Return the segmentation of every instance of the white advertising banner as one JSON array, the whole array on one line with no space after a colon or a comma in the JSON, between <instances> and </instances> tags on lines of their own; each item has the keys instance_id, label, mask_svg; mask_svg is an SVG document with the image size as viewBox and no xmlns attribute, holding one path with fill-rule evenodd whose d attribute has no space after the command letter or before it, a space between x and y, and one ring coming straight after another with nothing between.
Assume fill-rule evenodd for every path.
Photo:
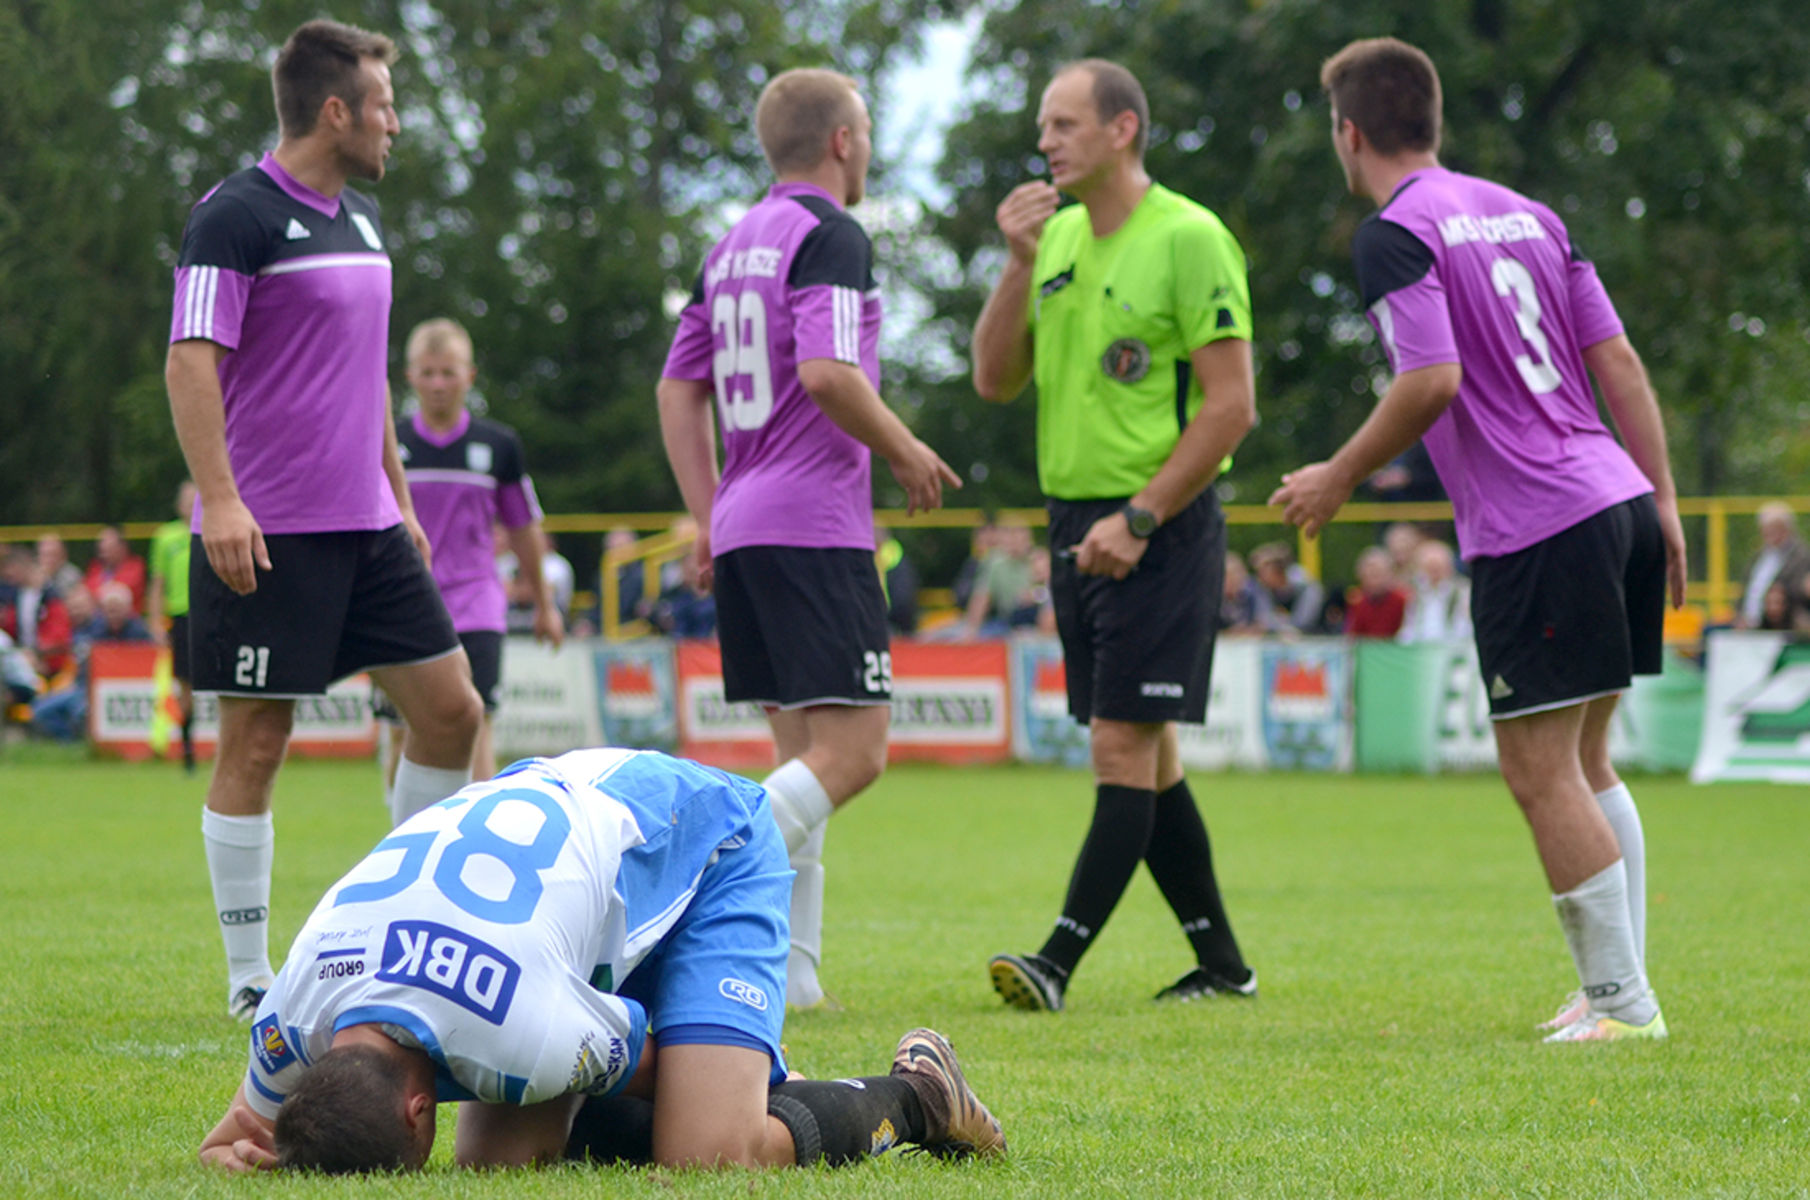
<instances>
[{"instance_id":1,"label":"white advertising banner","mask_svg":"<svg viewBox=\"0 0 1810 1200\"><path fill-rule=\"evenodd\" d=\"M1703 729L1692 777L1695 782L1726 780L1757 780L1810 783L1810 642L1783 633L1728 631L1711 632L1707 641L1707 667Z\"/></svg>"},{"instance_id":2,"label":"white advertising banner","mask_svg":"<svg viewBox=\"0 0 1810 1200\"><path fill-rule=\"evenodd\" d=\"M1264 769L1268 762L1263 726L1262 642L1256 639L1220 638L1215 650L1206 725L1178 724L1180 757L1186 767L1201 769L1224 769L1230 767L1254 770Z\"/></svg>"},{"instance_id":3,"label":"white advertising banner","mask_svg":"<svg viewBox=\"0 0 1810 1200\"><path fill-rule=\"evenodd\" d=\"M499 762L531 755L550 755L603 744L603 733L599 716L595 655L587 644L574 641L557 650L529 638L507 638L503 654L498 709L494 719L493 734Z\"/></svg>"}]
</instances>

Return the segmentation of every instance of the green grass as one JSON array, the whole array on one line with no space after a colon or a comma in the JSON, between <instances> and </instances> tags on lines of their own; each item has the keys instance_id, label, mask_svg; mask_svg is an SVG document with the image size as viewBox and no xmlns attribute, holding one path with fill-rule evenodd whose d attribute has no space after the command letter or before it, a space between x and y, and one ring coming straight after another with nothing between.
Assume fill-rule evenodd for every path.
<instances>
[{"instance_id":1,"label":"green grass","mask_svg":"<svg viewBox=\"0 0 1810 1200\"><path fill-rule=\"evenodd\" d=\"M1068 1012L1050 1017L1004 1010L985 979L988 954L1036 947L1053 917L1092 802L1084 775L1046 769L895 769L831 826L826 979L845 1011L794 1018L786 1036L796 1066L815 1076L881 1072L901 1031L928 1022L953 1037L975 1086L1006 1124L1011 1158L985 1167L895 1158L847 1170L715 1176L657 1171L454 1173L446 1135L427 1176L357 1183L216 1177L192 1156L244 1069L244 1032L222 1016L223 978L198 835L202 784L168 767L79 764L59 755L0 756L0 888L6 964L0 1003L0 1196L760 1196L1745 1196L1810 1194L1805 912L1803 791L1635 779L1650 841L1652 968L1674 1036L1665 1044L1546 1048L1532 1031L1573 979L1525 831L1498 780L1196 776L1236 929L1263 982L1261 999L1158 1009L1148 997L1189 965L1185 944L1148 879L1140 876L1071 988ZM279 782L273 942L285 947L321 891L385 831L372 766L292 762Z\"/></svg>"}]
</instances>

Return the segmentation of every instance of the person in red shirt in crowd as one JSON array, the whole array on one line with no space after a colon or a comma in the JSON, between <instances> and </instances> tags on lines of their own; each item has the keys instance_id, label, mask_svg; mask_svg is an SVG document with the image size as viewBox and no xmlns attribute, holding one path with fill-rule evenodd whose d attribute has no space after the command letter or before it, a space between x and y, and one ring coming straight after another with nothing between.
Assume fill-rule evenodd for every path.
<instances>
[{"instance_id":1,"label":"person in red shirt in crowd","mask_svg":"<svg viewBox=\"0 0 1810 1200\"><path fill-rule=\"evenodd\" d=\"M57 676L70 661L71 625L65 604L54 589L47 586L42 569L30 551L16 547L8 550L0 561L0 627L24 653L36 673L48 679Z\"/></svg>"},{"instance_id":2,"label":"person in red shirt in crowd","mask_svg":"<svg viewBox=\"0 0 1810 1200\"><path fill-rule=\"evenodd\" d=\"M133 601L132 612L143 615L147 583L146 566L142 558L132 553L119 528L110 525L103 527L97 540L96 553L86 572L85 583L89 591L98 597L102 594L103 585L116 580L125 584L131 589Z\"/></svg>"},{"instance_id":3,"label":"person in red shirt in crowd","mask_svg":"<svg viewBox=\"0 0 1810 1200\"><path fill-rule=\"evenodd\" d=\"M1356 637L1392 638L1401 630L1409 594L1397 582L1391 553L1382 546L1372 546L1360 554L1356 563L1357 585L1348 592L1344 634Z\"/></svg>"}]
</instances>

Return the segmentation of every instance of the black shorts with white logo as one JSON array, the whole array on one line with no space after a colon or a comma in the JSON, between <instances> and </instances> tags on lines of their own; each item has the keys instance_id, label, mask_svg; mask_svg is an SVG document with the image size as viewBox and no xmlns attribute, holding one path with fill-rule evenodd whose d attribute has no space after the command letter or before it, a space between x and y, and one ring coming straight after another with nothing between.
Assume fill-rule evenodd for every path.
<instances>
[{"instance_id":1,"label":"black shorts with white logo","mask_svg":"<svg viewBox=\"0 0 1810 1200\"><path fill-rule=\"evenodd\" d=\"M1649 494L1618 504L1527 548L1501 556L1472 560L1472 613L1483 684L1489 696L1492 718L1502 719L1565 707L1628 689L1634 676L1661 673L1666 579L1665 547L1653 497Z\"/></svg>"},{"instance_id":2,"label":"black shorts with white logo","mask_svg":"<svg viewBox=\"0 0 1810 1200\"><path fill-rule=\"evenodd\" d=\"M714 585L726 700L795 709L823 704L889 704L892 695L890 637L875 557L869 550L750 545L714 557Z\"/></svg>"},{"instance_id":3,"label":"black shorts with white logo","mask_svg":"<svg viewBox=\"0 0 1810 1200\"><path fill-rule=\"evenodd\" d=\"M193 539L190 569L191 659L194 689L241 696L290 697L323 694L330 683L365 668L425 661L457 651L460 644L433 578L402 524L382 530L269 535L264 538L273 568L258 572L256 591L238 596L212 570L198 536Z\"/></svg>"},{"instance_id":4,"label":"black shorts with white logo","mask_svg":"<svg viewBox=\"0 0 1810 1200\"><path fill-rule=\"evenodd\" d=\"M504 634L494 631L463 631L457 635L466 652L471 669L474 686L481 697L486 714L494 714L498 706L498 694ZM401 722L401 715L382 688L373 683L371 700L373 715L382 720Z\"/></svg>"},{"instance_id":5,"label":"black shorts with white logo","mask_svg":"<svg viewBox=\"0 0 1810 1200\"><path fill-rule=\"evenodd\" d=\"M189 621L186 614L171 616L168 634L171 653L171 666L173 679L187 682L191 677Z\"/></svg>"},{"instance_id":6,"label":"black shorts with white logo","mask_svg":"<svg viewBox=\"0 0 1810 1200\"><path fill-rule=\"evenodd\" d=\"M1226 542L1225 520L1210 489L1156 530L1136 569L1123 580L1080 573L1071 552L1096 521L1123 508L1124 500L1048 501L1052 569L1051 592L1064 658L1070 714L1084 724L1094 717L1140 723L1205 721L1216 630L1217 607L1223 588Z\"/></svg>"}]
</instances>

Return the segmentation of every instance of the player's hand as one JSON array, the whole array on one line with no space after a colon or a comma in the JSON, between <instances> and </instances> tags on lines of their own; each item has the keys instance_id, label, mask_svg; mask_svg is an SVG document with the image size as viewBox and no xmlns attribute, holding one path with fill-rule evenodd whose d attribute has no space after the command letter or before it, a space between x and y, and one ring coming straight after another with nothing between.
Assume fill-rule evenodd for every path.
<instances>
[{"instance_id":1,"label":"player's hand","mask_svg":"<svg viewBox=\"0 0 1810 1200\"><path fill-rule=\"evenodd\" d=\"M996 221L1014 257L1027 264L1034 260L1039 239L1045 223L1056 211L1059 201L1057 188L1045 180L1033 180L1020 185L1012 190L996 209Z\"/></svg>"},{"instance_id":2,"label":"player's hand","mask_svg":"<svg viewBox=\"0 0 1810 1200\"><path fill-rule=\"evenodd\" d=\"M403 522L405 530L423 560L423 564L431 569L432 561L432 547L429 539L415 514L411 511L403 515Z\"/></svg>"},{"instance_id":3,"label":"player's hand","mask_svg":"<svg viewBox=\"0 0 1810 1200\"><path fill-rule=\"evenodd\" d=\"M1354 485L1343 477L1342 473L1330 463L1321 462L1308 465L1283 476L1282 484L1268 499L1269 506L1283 506L1285 521L1301 528L1308 536L1315 536L1350 498Z\"/></svg>"},{"instance_id":4,"label":"player's hand","mask_svg":"<svg viewBox=\"0 0 1810 1200\"><path fill-rule=\"evenodd\" d=\"M1687 564L1686 544L1676 502L1673 498L1658 504L1658 512L1666 554L1666 570L1670 600L1674 609L1682 609L1686 598Z\"/></svg>"},{"instance_id":5,"label":"player's hand","mask_svg":"<svg viewBox=\"0 0 1810 1200\"><path fill-rule=\"evenodd\" d=\"M1115 512L1099 519L1090 528L1082 541L1072 548L1077 569L1083 574L1109 576L1116 580L1122 580L1135 570L1148 547L1148 541L1133 535L1123 514Z\"/></svg>"},{"instance_id":6,"label":"player's hand","mask_svg":"<svg viewBox=\"0 0 1810 1200\"><path fill-rule=\"evenodd\" d=\"M930 511L941 507L943 484L958 489L963 485L960 476L928 445L914 437L900 456L888 459L888 464L896 480L906 492L908 516L920 511Z\"/></svg>"},{"instance_id":7,"label":"player's hand","mask_svg":"<svg viewBox=\"0 0 1810 1200\"><path fill-rule=\"evenodd\" d=\"M701 594L710 594L714 587L714 561L707 528L701 521L699 531L694 542L692 552L698 576L697 588Z\"/></svg>"},{"instance_id":8,"label":"player's hand","mask_svg":"<svg viewBox=\"0 0 1810 1200\"><path fill-rule=\"evenodd\" d=\"M555 605L549 601L536 606L533 624L533 635L537 641L549 643L557 650L563 643L566 631L563 618Z\"/></svg>"},{"instance_id":9,"label":"player's hand","mask_svg":"<svg viewBox=\"0 0 1810 1200\"><path fill-rule=\"evenodd\" d=\"M200 1151L200 1161L232 1172L246 1172L263 1169L274 1169L277 1163L272 1126L242 1103L235 1103L208 1136Z\"/></svg>"},{"instance_id":10,"label":"player's hand","mask_svg":"<svg viewBox=\"0 0 1810 1200\"><path fill-rule=\"evenodd\" d=\"M216 574L231 590L240 595L249 595L257 589L256 569L271 570L272 566L260 526L241 499L235 498L203 504L202 539L209 564Z\"/></svg>"}]
</instances>

